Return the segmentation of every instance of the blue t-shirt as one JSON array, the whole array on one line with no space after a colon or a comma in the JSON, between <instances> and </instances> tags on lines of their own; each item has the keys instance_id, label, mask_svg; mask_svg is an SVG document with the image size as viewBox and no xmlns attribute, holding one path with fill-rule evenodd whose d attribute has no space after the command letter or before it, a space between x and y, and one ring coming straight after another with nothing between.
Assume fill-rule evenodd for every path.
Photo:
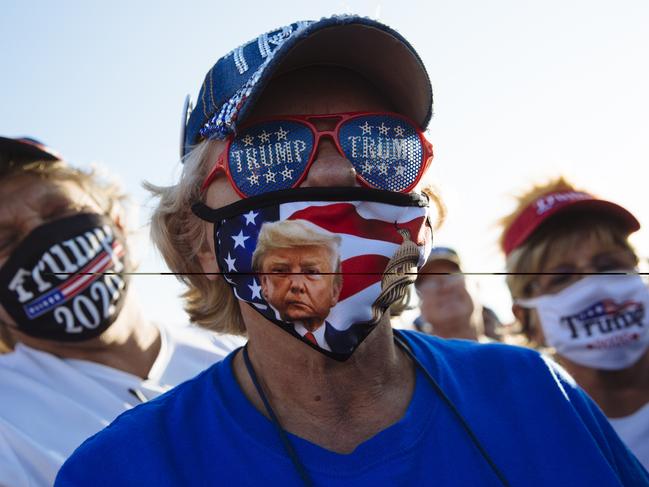
<instances>
[{"instance_id":1,"label":"blue t-shirt","mask_svg":"<svg viewBox=\"0 0 649 487\"><path fill-rule=\"evenodd\" d=\"M481 345L463 341L443 340L413 332L402 334L424 367L434 376L512 486L638 486L649 485L649 475L619 439L597 407L559 368L531 350L497 344ZM107 428L82 444L60 470L55 486L141 486L266 485L280 482L285 486L301 485L300 477L284 449L275 426L250 404L233 375L232 365L234 354L159 398L124 413ZM372 437L349 454L336 454L291 434L287 434L314 484L323 486L392 485L495 486L502 485L447 405L442 402L422 372L418 369L413 397L405 415L396 423Z\"/></svg>"}]
</instances>

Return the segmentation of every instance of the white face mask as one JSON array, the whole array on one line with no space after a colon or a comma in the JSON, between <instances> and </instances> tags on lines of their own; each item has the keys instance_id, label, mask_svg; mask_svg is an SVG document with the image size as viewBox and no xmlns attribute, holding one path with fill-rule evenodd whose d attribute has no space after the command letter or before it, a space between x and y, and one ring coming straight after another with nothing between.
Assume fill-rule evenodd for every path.
<instances>
[{"instance_id":1,"label":"white face mask","mask_svg":"<svg viewBox=\"0 0 649 487\"><path fill-rule=\"evenodd\" d=\"M620 370L631 366L643 355L649 345L649 320L647 313L649 306L649 291L640 277L636 275L609 275L588 276L557 293L524 300L517 300L516 304L529 308L536 308L548 344L556 349L557 353L578 364L591 368L609 370Z\"/></svg>"}]
</instances>

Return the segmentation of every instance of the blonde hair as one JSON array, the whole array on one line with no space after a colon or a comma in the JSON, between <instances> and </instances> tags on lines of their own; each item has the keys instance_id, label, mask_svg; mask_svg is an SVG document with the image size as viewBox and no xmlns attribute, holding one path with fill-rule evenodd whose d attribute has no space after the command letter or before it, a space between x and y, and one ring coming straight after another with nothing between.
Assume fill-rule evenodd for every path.
<instances>
[{"instance_id":1,"label":"blonde hair","mask_svg":"<svg viewBox=\"0 0 649 487\"><path fill-rule=\"evenodd\" d=\"M550 255L561 255L574 248L581 239L588 237L599 243L618 247L629 252L638 264L638 256L628 240L629 233L624 224L609 216L592 212L567 212L552 217L533 232L526 242L513 250L506 258L507 284L513 299L520 299L530 297L532 290L532 284L535 278L534 274L542 271ZM501 245L510 226L527 206L544 194L559 191L579 191L562 176L543 185L536 185L527 192L517 198L518 202L516 209L500 221L502 226ZM522 329L526 335L529 331Z\"/></svg>"},{"instance_id":2,"label":"blonde hair","mask_svg":"<svg viewBox=\"0 0 649 487\"><path fill-rule=\"evenodd\" d=\"M435 206L436 214L432 224L432 230L436 231L442 226L446 219L448 211L439 191L433 184L428 184L422 187L421 192L425 194L429 197L431 204Z\"/></svg>"},{"instance_id":3,"label":"blonde hair","mask_svg":"<svg viewBox=\"0 0 649 487\"><path fill-rule=\"evenodd\" d=\"M4 165L0 170L0 180L5 181L24 175L28 175L43 180L61 182L71 182L75 184L94 200L105 214L113 216L119 215L123 218L123 208L129 199L116 182L106 177L104 173L96 168L84 170L68 165L65 161L58 160L54 161L36 161L24 164L14 163ZM8 328L8 324L0 321L0 353L10 351L15 346L15 341Z\"/></svg>"},{"instance_id":4,"label":"blonde hair","mask_svg":"<svg viewBox=\"0 0 649 487\"><path fill-rule=\"evenodd\" d=\"M254 271L261 271L263 259L268 252L278 249L290 249L295 247L320 246L327 248L332 258L332 270L337 273L334 278L334 282L340 285L343 281L340 273L341 263L339 249L341 241L341 237L321 228L306 220L284 220L286 221L268 222L263 224L258 237L257 245L252 258L252 266Z\"/></svg>"},{"instance_id":5,"label":"blonde hair","mask_svg":"<svg viewBox=\"0 0 649 487\"><path fill-rule=\"evenodd\" d=\"M222 279L210 280L205 276L197 256L199 252L208 249L208 234L213 226L201 220L192 213L191 206L202 199L200 188L210 168L204 161L210 153L211 149L217 142L208 140L200 143L184 158L183 170L179 182L173 186L161 187L145 182L144 187L160 200L151 217L151 238L163 257L167 265L187 288L181 295L185 302L184 307L191 321L203 327L226 333L245 335L245 327L240 311L238 303L226 282Z\"/></svg>"}]
</instances>

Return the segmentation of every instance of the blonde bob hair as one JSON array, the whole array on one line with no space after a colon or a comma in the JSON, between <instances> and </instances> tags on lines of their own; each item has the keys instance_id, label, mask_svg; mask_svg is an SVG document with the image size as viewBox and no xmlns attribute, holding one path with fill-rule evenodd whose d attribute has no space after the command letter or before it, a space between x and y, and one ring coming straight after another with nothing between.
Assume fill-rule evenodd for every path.
<instances>
[{"instance_id":1,"label":"blonde bob hair","mask_svg":"<svg viewBox=\"0 0 649 487\"><path fill-rule=\"evenodd\" d=\"M199 252L209 250L208 236L212 229L212 224L202 221L192 213L191 206L202 199L200 188L210 169L209 165L205 163L213 149L220 142L208 140L197 145L184 157L182 174L178 183L167 187L162 187L144 182L144 187L160 200L151 217L151 238L163 257L167 265L180 281L187 287L181 296L184 300L184 308L193 323L218 332L245 335L245 327L237 301L225 279L209 280L203 273L203 269L198 258Z\"/></svg>"}]
</instances>

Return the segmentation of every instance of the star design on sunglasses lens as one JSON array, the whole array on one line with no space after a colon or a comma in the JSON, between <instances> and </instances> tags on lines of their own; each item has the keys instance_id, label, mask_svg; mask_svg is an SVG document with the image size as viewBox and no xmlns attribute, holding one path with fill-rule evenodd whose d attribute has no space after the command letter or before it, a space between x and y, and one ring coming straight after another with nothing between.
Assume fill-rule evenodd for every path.
<instances>
[{"instance_id":1,"label":"star design on sunglasses lens","mask_svg":"<svg viewBox=\"0 0 649 487\"><path fill-rule=\"evenodd\" d=\"M389 127L385 126L386 125L382 122L380 126L378 128L380 134L384 135L388 135Z\"/></svg>"},{"instance_id":2,"label":"star design on sunglasses lens","mask_svg":"<svg viewBox=\"0 0 649 487\"><path fill-rule=\"evenodd\" d=\"M277 141L282 140L286 140L286 136L288 133L288 131L286 131L281 127L279 127L278 131L275 132L276 138L277 136Z\"/></svg>"},{"instance_id":3,"label":"star design on sunglasses lens","mask_svg":"<svg viewBox=\"0 0 649 487\"><path fill-rule=\"evenodd\" d=\"M395 171L396 175L400 176L404 176L405 174L405 166L401 165L395 167Z\"/></svg>"},{"instance_id":4,"label":"star design on sunglasses lens","mask_svg":"<svg viewBox=\"0 0 649 487\"><path fill-rule=\"evenodd\" d=\"M292 169L287 168L289 167L285 167L283 171L280 173L283 177L283 181L289 180L292 179L292 173L295 171Z\"/></svg>"},{"instance_id":5,"label":"star design on sunglasses lens","mask_svg":"<svg viewBox=\"0 0 649 487\"><path fill-rule=\"evenodd\" d=\"M250 288L251 292L251 299L261 299L261 293L260 295L261 287L254 278L252 284L252 285L247 286Z\"/></svg>"},{"instance_id":6,"label":"star design on sunglasses lens","mask_svg":"<svg viewBox=\"0 0 649 487\"><path fill-rule=\"evenodd\" d=\"M252 186L253 185L258 185L259 183L259 175L255 174L253 174L246 178Z\"/></svg>"},{"instance_id":7,"label":"star design on sunglasses lens","mask_svg":"<svg viewBox=\"0 0 649 487\"><path fill-rule=\"evenodd\" d=\"M370 126L367 120L366 120L364 124L359 126L359 127L362 131L364 136L365 135L367 134L371 135L372 126Z\"/></svg>"},{"instance_id":8,"label":"star design on sunglasses lens","mask_svg":"<svg viewBox=\"0 0 649 487\"><path fill-rule=\"evenodd\" d=\"M400 126L396 126L395 128L394 126L394 131L397 136L402 137L406 134L405 133L404 129Z\"/></svg>"},{"instance_id":9,"label":"star design on sunglasses lens","mask_svg":"<svg viewBox=\"0 0 649 487\"><path fill-rule=\"evenodd\" d=\"M241 230L238 235L230 237L234 240L235 243L234 248L236 248L240 246L245 249L245 240L249 239L251 237L243 235L243 231Z\"/></svg>"},{"instance_id":10,"label":"star design on sunglasses lens","mask_svg":"<svg viewBox=\"0 0 649 487\"><path fill-rule=\"evenodd\" d=\"M260 213L256 213L251 210L249 213L243 215L246 221L246 225L251 224L254 226L256 222L255 223L255 219L259 214Z\"/></svg>"},{"instance_id":11,"label":"star design on sunglasses lens","mask_svg":"<svg viewBox=\"0 0 649 487\"><path fill-rule=\"evenodd\" d=\"M268 133L264 130L263 132L258 135L258 137L261 143L269 143L270 141L270 134Z\"/></svg>"},{"instance_id":12,"label":"star design on sunglasses lens","mask_svg":"<svg viewBox=\"0 0 649 487\"><path fill-rule=\"evenodd\" d=\"M252 146L254 139L250 134L247 134L242 140L246 146Z\"/></svg>"},{"instance_id":13,"label":"star design on sunglasses lens","mask_svg":"<svg viewBox=\"0 0 649 487\"><path fill-rule=\"evenodd\" d=\"M265 175L264 173L264 175L266 179L266 183L272 182L276 182L275 175L276 177L276 173L269 170Z\"/></svg>"},{"instance_id":14,"label":"star design on sunglasses lens","mask_svg":"<svg viewBox=\"0 0 649 487\"><path fill-rule=\"evenodd\" d=\"M382 163L378 165L378 168L379 174L383 175L387 175L388 171L388 166L384 163Z\"/></svg>"},{"instance_id":15,"label":"star design on sunglasses lens","mask_svg":"<svg viewBox=\"0 0 649 487\"><path fill-rule=\"evenodd\" d=\"M372 170L372 166L369 161L365 161L362 166L361 169L364 175L365 174L370 174Z\"/></svg>"},{"instance_id":16,"label":"star design on sunglasses lens","mask_svg":"<svg viewBox=\"0 0 649 487\"><path fill-rule=\"evenodd\" d=\"M229 252L228 255L225 261L228 267L228 271L236 272L237 270L234 265L236 260L237 259L232 258Z\"/></svg>"}]
</instances>

